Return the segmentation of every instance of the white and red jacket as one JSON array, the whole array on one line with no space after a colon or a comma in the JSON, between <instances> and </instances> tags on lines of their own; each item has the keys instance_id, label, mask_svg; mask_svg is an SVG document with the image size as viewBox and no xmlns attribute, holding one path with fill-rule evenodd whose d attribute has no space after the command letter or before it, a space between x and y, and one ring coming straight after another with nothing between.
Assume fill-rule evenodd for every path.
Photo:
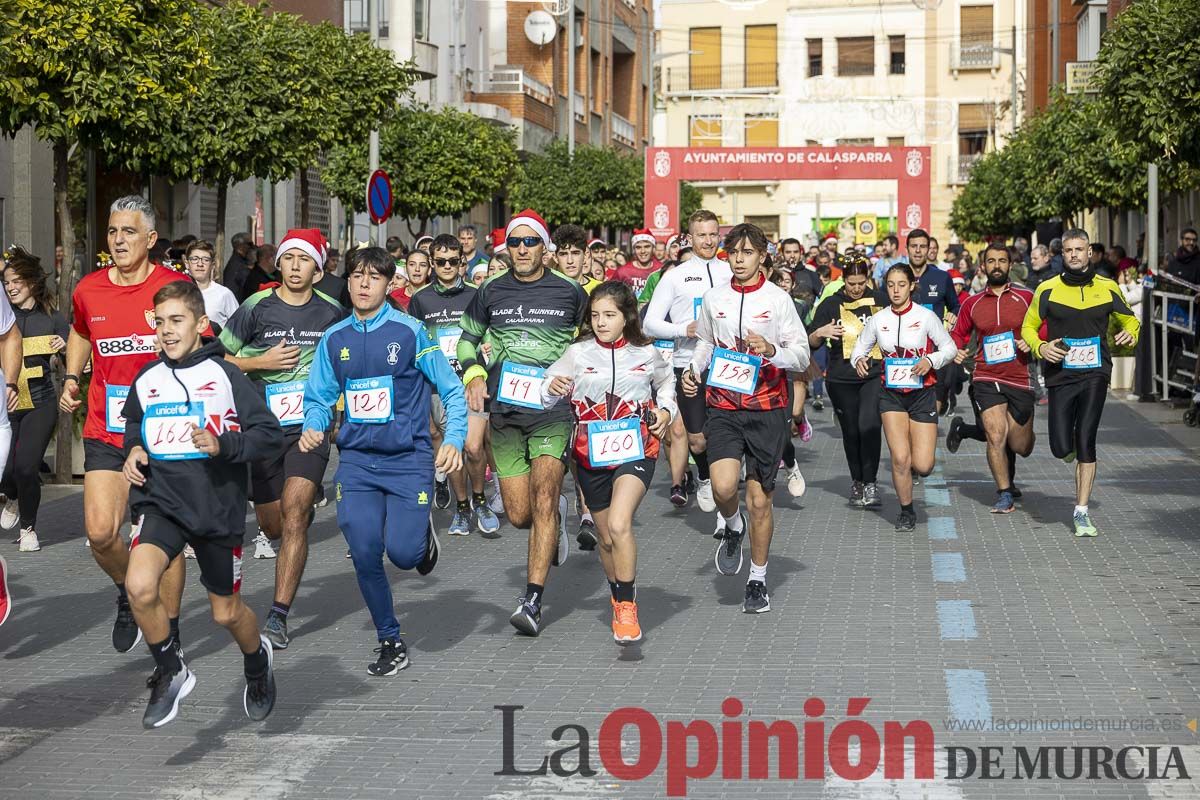
<instances>
[{"instance_id":1,"label":"white and red jacket","mask_svg":"<svg viewBox=\"0 0 1200 800\"><path fill-rule=\"evenodd\" d=\"M732 283L712 289L704 294L697 326L698 340L689 365L697 376L709 367L715 346L747 354L751 352L745 342L747 333L757 333L776 348L771 358L763 356L753 393L747 394L723 388L708 386L705 400L709 407L731 410L767 410L789 406L787 371L803 372L808 367L811 355L807 334L790 295L768 280L761 272L756 281L744 287Z\"/></svg>"},{"instance_id":2,"label":"white and red jacket","mask_svg":"<svg viewBox=\"0 0 1200 800\"><path fill-rule=\"evenodd\" d=\"M925 376L923 384L927 387L936 383L936 370L951 362L957 354L957 348L942 321L933 311L910 301L907 307L897 312L889 306L874 314L867 322L855 345L850 358L851 363L855 364L877 345L885 358L928 358L934 367ZM886 368L880 378L886 383ZM901 392L915 391L911 389L894 389Z\"/></svg>"},{"instance_id":3,"label":"white and red jacket","mask_svg":"<svg viewBox=\"0 0 1200 800\"><path fill-rule=\"evenodd\" d=\"M552 408L561 398L548 392L553 377L567 377L573 381L569 396L575 420L574 451L578 463L590 469L587 423L640 417L645 458L656 459L659 451L658 439L650 435L647 420L653 421L653 411L660 408L668 411L673 419L677 413L674 374L671 367L652 344L640 346L630 344L623 338L607 345L593 338L575 342L546 370L541 392L542 407Z\"/></svg>"}]
</instances>

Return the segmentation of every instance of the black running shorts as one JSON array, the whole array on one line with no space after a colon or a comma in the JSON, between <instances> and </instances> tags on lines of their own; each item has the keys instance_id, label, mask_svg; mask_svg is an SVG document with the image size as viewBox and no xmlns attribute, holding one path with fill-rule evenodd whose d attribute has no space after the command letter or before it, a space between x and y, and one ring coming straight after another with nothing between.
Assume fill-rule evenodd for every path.
<instances>
[{"instance_id":1,"label":"black running shorts","mask_svg":"<svg viewBox=\"0 0 1200 800\"><path fill-rule=\"evenodd\" d=\"M266 461L254 462L251 466L251 499L256 504L270 503L281 499L285 480L292 477L303 477L319 487L322 483L330 455L329 438L327 434L321 447L309 453L300 452L299 443L302 425L285 428L285 447L277 458Z\"/></svg>"},{"instance_id":2,"label":"black running shorts","mask_svg":"<svg viewBox=\"0 0 1200 800\"><path fill-rule=\"evenodd\" d=\"M242 535L236 534L220 539L211 539L206 537L188 536L181 527L165 517L154 513L147 513L142 516L141 528L134 546L152 544L160 548L171 561L179 555L187 544L192 544L201 576L201 582L210 593L222 596L229 596L239 592L241 583Z\"/></svg>"},{"instance_id":3,"label":"black running shorts","mask_svg":"<svg viewBox=\"0 0 1200 800\"><path fill-rule=\"evenodd\" d=\"M607 510L611 504L613 487L617 479L624 475L632 475L642 481L648 490L654 473L656 463L654 459L642 459L619 465L613 469L603 469L593 470L577 464L576 479L588 509L594 512Z\"/></svg>"},{"instance_id":4,"label":"black running shorts","mask_svg":"<svg viewBox=\"0 0 1200 800\"><path fill-rule=\"evenodd\" d=\"M980 413L995 406L1005 404L1011 417L1019 425L1024 425L1033 417L1036 403L1034 393L1029 389L1023 389L995 381L974 381L972 385L972 399L976 409Z\"/></svg>"},{"instance_id":5,"label":"black running shorts","mask_svg":"<svg viewBox=\"0 0 1200 800\"><path fill-rule=\"evenodd\" d=\"M704 432L707 440L707 454L710 465L722 459L746 459L747 480L757 480L766 492L774 491L777 470L786 445L790 440L791 408L783 408L758 411L709 408Z\"/></svg>"},{"instance_id":6,"label":"black running shorts","mask_svg":"<svg viewBox=\"0 0 1200 800\"><path fill-rule=\"evenodd\" d=\"M889 412L897 412L906 413L911 421L924 423L937 424L937 408L935 390L932 385L907 392L889 389L885 387L881 388L879 399L879 409L881 414Z\"/></svg>"}]
</instances>

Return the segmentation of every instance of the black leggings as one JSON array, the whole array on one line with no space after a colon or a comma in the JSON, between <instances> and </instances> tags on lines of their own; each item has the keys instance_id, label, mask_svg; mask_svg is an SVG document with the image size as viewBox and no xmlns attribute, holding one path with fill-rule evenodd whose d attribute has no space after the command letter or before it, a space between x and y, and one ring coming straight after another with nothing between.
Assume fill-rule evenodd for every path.
<instances>
[{"instance_id":1,"label":"black leggings","mask_svg":"<svg viewBox=\"0 0 1200 800\"><path fill-rule=\"evenodd\" d=\"M57 425L58 407L51 397L42 405L31 410L11 414L12 441L7 462L0 485L0 491L9 498L18 500L21 528L34 527L41 498L41 482L39 472L47 447Z\"/></svg>"},{"instance_id":2,"label":"black leggings","mask_svg":"<svg viewBox=\"0 0 1200 800\"><path fill-rule=\"evenodd\" d=\"M841 429L843 445L852 480L865 483L875 483L879 466L882 440L879 400L880 385L878 379L868 379L858 383L826 382L826 388Z\"/></svg>"},{"instance_id":3,"label":"black leggings","mask_svg":"<svg viewBox=\"0 0 1200 800\"><path fill-rule=\"evenodd\" d=\"M1049 400L1048 409L1049 414L1048 431L1051 451L1056 458L1063 458L1073 452L1080 463L1095 463L1097 434L1107 394L1108 383L1106 379L1089 378L1064 385L1048 387Z\"/></svg>"}]
</instances>

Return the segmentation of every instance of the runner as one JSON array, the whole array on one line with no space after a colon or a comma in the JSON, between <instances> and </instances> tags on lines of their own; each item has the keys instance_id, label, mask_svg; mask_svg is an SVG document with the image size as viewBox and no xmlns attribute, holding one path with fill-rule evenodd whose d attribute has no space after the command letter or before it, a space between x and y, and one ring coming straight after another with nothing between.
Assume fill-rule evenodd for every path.
<instances>
[{"instance_id":1,"label":"runner","mask_svg":"<svg viewBox=\"0 0 1200 800\"><path fill-rule=\"evenodd\" d=\"M716 258L720 240L718 219L713 212L701 209L692 214L689 220L690 243L694 250L691 259L670 270L661 278L647 307L644 324L647 333L659 340L674 340L673 364L678 382L684 371L693 360L702 298L708 290L728 286L732 275L729 264ZM704 393L697 392L692 395L683 394L679 401L680 414L687 434L688 449L697 468L699 480L696 496L700 509L708 514L716 509L710 477L705 434L706 407ZM672 497L674 503L675 488L683 476L676 473L673 464ZM717 519L717 531L723 528ZM706 375L700 374L702 384Z\"/></svg>"},{"instance_id":2,"label":"runner","mask_svg":"<svg viewBox=\"0 0 1200 800\"><path fill-rule=\"evenodd\" d=\"M1021 327L1032 301L1033 293L1010 283L1010 250L1000 241L989 243L983 255L982 269L986 272L988 288L984 292L968 297L962 306L951 334L960 351L954 360L961 365L967 358L966 346L975 332L979 341L969 393L981 424L967 426L959 416L952 418L946 440L946 448L956 453L963 437L986 441L988 463L997 487L997 500L990 510L994 513L1010 513L1015 507L1015 456L1028 457L1034 446L1033 422L1035 402L1028 371L1030 345L1022 338Z\"/></svg>"},{"instance_id":3,"label":"runner","mask_svg":"<svg viewBox=\"0 0 1200 800\"><path fill-rule=\"evenodd\" d=\"M40 466L58 422L58 411L51 371L51 359L65 349L69 328L67 322L54 308L53 295L47 290L45 274L37 257L14 247L5 257L4 284L19 332L24 360L18 382L17 403L9 416L12 436L0 488L4 501L0 524L5 530L19 529L19 551L37 552L40 546L35 526L41 499ZM0 308L0 317L4 316L4 309Z\"/></svg>"},{"instance_id":4,"label":"runner","mask_svg":"<svg viewBox=\"0 0 1200 800\"><path fill-rule=\"evenodd\" d=\"M475 226L470 224L464 224L459 227L457 233L457 239L460 245L464 271L469 273L472 268L481 265L486 266L489 260L487 254L477 249L477 230ZM432 254L436 248L437 236L429 247Z\"/></svg>"},{"instance_id":5,"label":"runner","mask_svg":"<svg viewBox=\"0 0 1200 800\"><path fill-rule=\"evenodd\" d=\"M129 652L142 638L129 604L124 582L130 551L118 533L128 505L129 483L123 474L125 419L121 412L133 379L144 364L156 360L156 345L153 297L164 284L189 279L171 270L150 264L148 251L157 238L154 208L141 195L129 195L115 200L110 209L106 240L113 264L81 278L73 294L72 326L66 346L66 373L59 405L61 411L72 415L83 403L79 376L90 358L92 366L83 431L84 463L84 524L92 556L117 587L117 613L112 632L112 644L118 652ZM178 618L184 578L184 558L176 557L163 575L160 596L169 616L172 636L178 641Z\"/></svg>"},{"instance_id":6,"label":"runner","mask_svg":"<svg viewBox=\"0 0 1200 800\"><path fill-rule=\"evenodd\" d=\"M815 366L811 360L808 369L804 373L792 372L788 373L789 405L791 422L783 451L782 464L787 471L789 494L796 499L802 497L806 490L806 483L798 462L793 437L798 434L803 442L809 442L813 436L812 425L806 420L804 405L807 394L807 381ZM795 286L792 270L787 267L785 261L785 266L775 269L768 268L771 282L791 297L798 317L803 321L809 314L809 303L796 298L793 292Z\"/></svg>"},{"instance_id":7,"label":"runner","mask_svg":"<svg viewBox=\"0 0 1200 800\"><path fill-rule=\"evenodd\" d=\"M578 225L566 224L558 227L554 232L552 239L555 249L554 255L557 271L578 283L588 295L600 284L585 269L588 263L586 248L586 232ZM511 250L507 253L511 258Z\"/></svg>"},{"instance_id":8,"label":"runner","mask_svg":"<svg viewBox=\"0 0 1200 800\"><path fill-rule=\"evenodd\" d=\"M200 290L204 298L206 311L210 323L222 327L239 306L236 296L231 290L213 280L215 249L211 243L203 240L195 240L188 244L184 256L184 262L190 276Z\"/></svg>"},{"instance_id":9,"label":"runner","mask_svg":"<svg viewBox=\"0 0 1200 800\"><path fill-rule=\"evenodd\" d=\"M698 339L681 383L685 395L698 396L703 385L708 415L704 426L712 476L712 491L723 524L714 562L719 574L734 575L742 569L743 538L749 525L752 561L743 604L744 613L770 612L770 598L765 584L773 527L772 498L778 467L790 427L787 371L804 372L811 358L808 337L789 295L767 280L762 270L767 257L767 237L756 225L745 223L735 226L725 237L724 248L729 255L732 283L711 289L703 298L697 322ZM746 465L746 502L750 519L741 511L737 489L743 458Z\"/></svg>"},{"instance_id":10,"label":"runner","mask_svg":"<svg viewBox=\"0 0 1200 800\"><path fill-rule=\"evenodd\" d=\"M890 305L876 313L866 324L853 348L850 359L860 378L867 378L873 370L870 355L877 346L883 357L882 382L879 404L883 427L891 455L893 482L901 508L895 525L897 531L915 530L916 516L912 501L913 473L923 477L931 473L934 467L937 432L937 411L934 392L936 370L955 357L957 350L942 321L934 312L915 303L912 292L920 286L909 264L895 264L885 274L885 285Z\"/></svg>"},{"instance_id":11,"label":"runner","mask_svg":"<svg viewBox=\"0 0 1200 800\"><path fill-rule=\"evenodd\" d=\"M526 589L509 621L520 632L534 637L539 633L544 589L550 565L564 562L570 550L566 530L567 501L561 494L565 455L571 432L570 408L543 410L538 391L545 369L562 355L582 322L587 296L577 283L541 266L543 253L550 238L544 221L531 209L515 215L506 228L507 253L513 259L513 269L485 282L462 318L463 333L458 346L459 361L464 370L468 407L477 413L484 411L485 399L492 398L490 425L493 451L504 504L510 522L519 529L529 529ZM490 369L483 364L478 346L486 337L493 347Z\"/></svg>"},{"instance_id":12,"label":"runner","mask_svg":"<svg viewBox=\"0 0 1200 800\"><path fill-rule=\"evenodd\" d=\"M126 418L124 476L133 486L130 495L132 513L141 517L141 531L129 556L128 589L136 621L145 634L156 667L148 683L152 693L142 722L145 728L158 728L174 720L180 703L193 689L197 680L186 664L160 595L160 582L170 564L188 543L195 549L202 582L208 592L214 621L229 630L242 652L246 684L243 694L243 710L254 722L264 720L273 710L276 695L270 643L258 634L255 614L241 599L241 558L248 472L247 462L269 457L282 446L282 430L259 393L236 368L225 362L222 344L202 334L209 328L202 293L193 283L174 282L161 287L154 296L154 313L161 352L157 360L143 366L133 381L124 410Z\"/></svg>"},{"instance_id":13,"label":"runner","mask_svg":"<svg viewBox=\"0 0 1200 800\"><path fill-rule=\"evenodd\" d=\"M819 304L813 316L809 341L813 348L827 341L828 365L826 383L836 419L839 424L845 456L852 482L849 494L850 507L874 508L881 505L876 481L881 454L880 383L880 354L877 346L869 352L869 369L865 376L859 374L850 356L866 324L886 304L869 288L870 262L860 259L848 263L843 272L843 283L840 289Z\"/></svg>"},{"instance_id":14,"label":"runner","mask_svg":"<svg viewBox=\"0 0 1200 800\"><path fill-rule=\"evenodd\" d=\"M599 536L601 563L610 586L613 637L620 644L638 642L642 638L635 593L636 547L633 530L634 515L651 482L662 438L676 409L672 370L640 328L636 298L629 286L618 282L605 282L590 296L580 337L547 369L541 390L543 407L552 409L561 396L569 398L576 422L573 454L584 497L593 514Z\"/></svg>"},{"instance_id":15,"label":"runner","mask_svg":"<svg viewBox=\"0 0 1200 800\"><path fill-rule=\"evenodd\" d=\"M933 312L936 318L951 328L956 324L956 316L960 308L958 296L949 273L931 265L936 263L936 249L930 249L931 244L936 248L936 241L923 229L918 228L910 231L906 239L908 264L917 281L911 292L913 302ZM955 366L951 363L940 366L935 385L936 409L939 414L948 406L948 395L951 383L949 371Z\"/></svg>"},{"instance_id":16,"label":"runner","mask_svg":"<svg viewBox=\"0 0 1200 800\"><path fill-rule=\"evenodd\" d=\"M390 297L395 300L401 309L407 311L413 295L429 283L431 271L431 262L430 249L415 249L407 255L403 272L404 286L390 292ZM449 502L447 495L446 503L438 508L446 508Z\"/></svg>"},{"instance_id":17,"label":"runner","mask_svg":"<svg viewBox=\"0 0 1200 800\"><path fill-rule=\"evenodd\" d=\"M435 238L432 247L435 279L429 288L413 296L408 313L425 324L429 335L439 346L461 379L461 370L457 356L457 347L461 334L462 316L477 292L475 288L467 285L459 275L461 231L459 239L444 233ZM450 535L469 535L472 527L477 527L482 534L492 536L500 529L500 521L489 507L486 495L485 473L487 465L486 455L482 447L472 448L468 445L466 451L466 469L457 471L448 477L458 506L449 527ZM435 387L431 402L433 428L431 432L434 451L440 450L447 423L446 410ZM474 432L482 441L487 425L487 414L468 411L468 442ZM435 502L441 488L446 482L446 476L438 471L435 475Z\"/></svg>"},{"instance_id":18,"label":"runner","mask_svg":"<svg viewBox=\"0 0 1200 800\"><path fill-rule=\"evenodd\" d=\"M1036 357L1042 359L1049 400L1048 432L1052 454L1066 462L1076 461L1076 505L1072 516L1076 536L1097 536L1099 530L1091 523L1088 505L1096 474L1096 439L1112 369L1110 346L1134 347L1141 327L1115 281L1098 276L1087 262L1089 241L1086 232L1075 228L1062 234L1064 272L1040 284L1022 325L1022 335ZM1109 327L1119 328L1109 344Z\"/></svg>"},{"instance_id":19,"label":"runner","mask_svg":"<svg viewBox=\"0 0 1200 800\"><path fill-rule=\"evenodd\" d=\"M615 279L630 286L634 293L635 297L645 288L648 278L655 272L661 268L662 264L654 259L655 238L648 229L640 229L633 232L632 241L634 260L618 267L614 276Z\"/></svg>"},{"instance_id":20,"label":"runner","mask_svg":"<svg viewBox=\"0 0 1200 800\"><path fill-rule=\"evenodd\" d=\"M382 248L369 248L360 252L349 275L354 314L331 327L322 337L304 393L305 415L300 451L314 452L324 448L333 406L344 392L347 416L338 433L339 464L335 477L338 523L351 550L359 587L376 629L379 657L366 668L372 676L390 676L410 665L394 609L392 592L383 563L384 553L398 569L416 569L422 576L430 573L438 561L439 547L429 510L434 468L450 474L461 468L466 419L462 385L437 344L419 322L386 303L387 287L396 265ZM444 442L435 458L429 433L430 385L436 386L448 415Z\"/></svg>"},{"instance_id":21,"label":"runner","mask_svg":"<svg viewBox=\"0 0 1200 800\"><path fill-rule=\"evenodd\" d=\"M277 251L277 265L282 277L281 286L253 294L229 320L220 337L231 362L250 377L285 430L284 448L273 458L251 464L251 494L259 527L255 558L275 556L268 541L282 540L276 565L275 594L263 631L275 649L285 649L289 642L287 620L307 562L309 528L319 487L322 483L330 455L328 440L320 447L300 449L301 425L304 419L304 382L309 374L317 346L324 332L347 315L338 302L312 289L314 278L324 262L327 243L318 229L297 229L289 231Z\"/></svg>"}]
</instances>

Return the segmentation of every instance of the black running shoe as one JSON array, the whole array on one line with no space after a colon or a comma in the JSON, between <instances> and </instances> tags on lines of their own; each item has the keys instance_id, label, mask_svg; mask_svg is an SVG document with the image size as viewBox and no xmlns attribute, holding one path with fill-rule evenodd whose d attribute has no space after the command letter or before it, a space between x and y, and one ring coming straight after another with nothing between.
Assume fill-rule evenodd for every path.
<instances>
[{"instance_id":1,"label":"black running shoe","mask_svg":"<svg viewBox=\"0 0 1200 800\"><path fill-rule=\"evenodd\" d=\"M743 540L748 527L748 521L742 512L742 531L734 533L726 527L724 537L718 547L714 556L714 561L717 571L723 575L733 575L739 572L743 564Z\"/></svg>"},{"instance_id":2,"label":"black running shoe","mask_svg":"<svg viewBox=\"0 0 1200 800\"><path fill-rule=\"evenodd\" d=\"M815 397L812 402L813 409L817 411L824 411L824 403L822 397Z\"/></svg>"},{"instance_id":3,"label":"black running shoe","mask_svg":"<svg viewBox=\"0 0 1200 800\"><path fill-rule=\"evenodd\" d=\"M680 508L684 507L688 504L689 495L686 489L681 485L674 485L671 489L670 501L675 507Z\"/></svg>"},{"instance_id":4,"label":"black running shoe","mask_svg":"<svg viewBox=\"0 0 1200 800\"><path fill-rule=\"evenodd\" d=\"M445 509L449 507L451 500L451 493L447 481L438 481L435 483L434 502L435 507L439 509Z\"/></svg>"},{"instance_id":5,"label":"black running shoe","mask_svg":"<svg viewBox=\"0 0 1200 800\"><path fill-rule=\"evenodd\" d=\"M698 488L698 484L694 475L690 469L685 473L683 487L685 493L690 496L694 495Z\"/></svg>"},{"instance_id":6,"label":"black running shoe","mask_svg":"<svg viewBox=\"0 0 1200 800\"><path fill-rule=\"evenodd\" d=\"M577 536L577 540L580 550L585 551L591 551L595 549L598 541L594 524L591 520L585 519L581 521L579 530Z\"/></svg>"},{"instance_id":7,"label":"black running shoe","mask_svg":"<svg viewBox=\"0 0 1200 800\"><path fill-rule=\"evenodd\" d=\"M517 631L528 636L536 637L540 632L541 609L540 602L530 601L527 596L523 595L518 599L518 605L515 611L510 617L510 622Z\"/></svg>"},{"instance_id":8,"label":"black running shoe","mask_svg":"<svg viewBox=\"0 0 1200 800\"><path fill-rule=\"evenodd\" d=\"M142 634L135 621L128 599L124 596L119 596L117 602L117 613L112 632L112 644L117 651L122 653L129 652L142 640Z\"/></svg>"},{"instance_id":9,"label":"black running shoe","mask_svg":"<svg viewBox=\"0 0 1200 800\"><path fill-rule=\"evenodd\" d=\"M431 519L427 526L427 539L425 556L417 567L417 572L421 575L427 575L432 572L438 561L440 545Z\"/></svg>"},{"instance_id":10,"label":"black running shoe","mask_svg":"<svg viewBox=\"0 0 1200 800\"><path fill-rule=\"evenodd\" d=\"M945 442L947 450L951 453L957 453L959 449L962 439L962 430L964 422L961 416L954 416L950 423Z\"/></svg>"},{"instance_id":11,"label":"black running shoe","mask_svg":"<svg viewBox=\"0 0 1200 800\"><path fill-rule=\"evenodd\" d=\"M265 649L267 657L267 669L263 675L252 678L247 676L243 699L245 712L250 719L257 722L265 719L271 712L275 703L276 695L276 689L273 671L273 645L266 636L260 635L261 646Z\"/></svg>"},{"instance_id":12,"label":"black running shoe","mask_svg":"<svg viewBox=\"0 0 1200 800\"><path fill-rule=\"evenodd\" d=\"M268 614L263 630L263 634L273 649L286 649L289 644L289 640L286 617L272 610Z\"/></svg>"},{"instance_id":13,"label":"black running shoe","mask_svg":"<svg viewBox=\"0 0 1200 800\"><path fill-rule=\"evenodd\" d=\"M1020 499L1023 495L1020 489L1019 489L1015 483L1011 485L1010 492L1014 499Z\"/></svg>"},{"instance_id":14,"label":"black running shoe","mask_svg":"<svg viewBox=\"0 0 1200 800\"><path fill-rule=\"evenodd\" d=\"M906 511L902 509L897 518L894 529L898 532L907 532L915 530L916 520L916 516L915 511Z\"/></svg>"},{"instance_id":15,"label":"black running shoe","mask_svg":"<svg viewBox=\"0 0 1200 800\"><path fill-rule=\"evenodd\" d=\"M157 666L147 683L151 690L151 696L143 718L143 726L148 729L158 728L171 722L177 715L180 702L192 691L196 682L194 674L183 663L181 671L169 673Z\"/></svg>"},{"instance_id":16,"label":"black running shoe","mask_svg":"<svg viewBox=\"0 0 1200 800\"><path fill-rule=\"evenodd\" d=\"M743 607L743 613L765 613L770 611L770 598L764 583L759 581L749 581L746 586Z\"/></svg>"},{"instance_id":17,"label":"black running shoe","mask_svg":"<svg viewBox=\"0 0 1200 800\"><path fill-rule=\"evenodd\" d=\"M410 662L407 655L407 648L402 639L398 638L394 640L389 639L381 641L379 647L373 651L379 653L378 659L367 667L367 671L370 675L379 677L393 675L409 666Z\"/></svg>"}]
</instances>

